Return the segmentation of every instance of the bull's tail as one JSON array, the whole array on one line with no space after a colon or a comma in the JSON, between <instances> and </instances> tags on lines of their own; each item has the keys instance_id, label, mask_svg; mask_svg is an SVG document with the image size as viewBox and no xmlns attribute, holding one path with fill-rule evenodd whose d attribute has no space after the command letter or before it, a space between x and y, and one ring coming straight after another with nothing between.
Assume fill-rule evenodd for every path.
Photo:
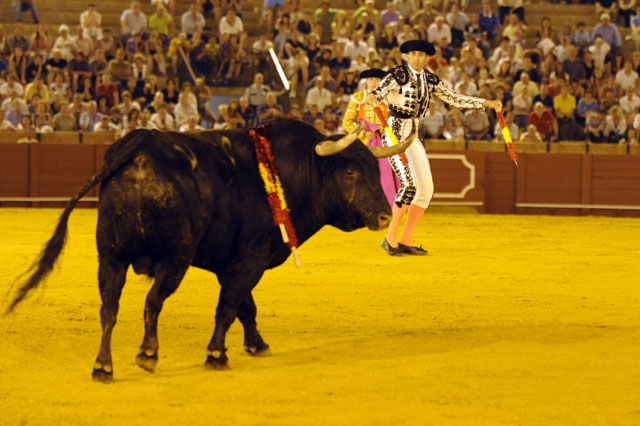
<instances>
[{"instance_id":1,"label":"bull's tail","mask_svg":"<svg viewBox=\"0 0 640 426\"><path fill-rule=\"evenodd\" d=\"M149 133L145 131L139 131L132 135L134 140L128 140L126 145L119 145L115 155L109 156L103 167L82 186L74 196L68 201L62 214L59 219L53 235L47 243L37 259L25 274L29 274L27 281L18 288L15 295L8 307L7 312L11 312L26 296L31 290L37 287L40 283L52 270L66 242L68 219L72 211L83 196L95 186L109 177L132 158L137 152Z\"/></svg>"}]
</instances>

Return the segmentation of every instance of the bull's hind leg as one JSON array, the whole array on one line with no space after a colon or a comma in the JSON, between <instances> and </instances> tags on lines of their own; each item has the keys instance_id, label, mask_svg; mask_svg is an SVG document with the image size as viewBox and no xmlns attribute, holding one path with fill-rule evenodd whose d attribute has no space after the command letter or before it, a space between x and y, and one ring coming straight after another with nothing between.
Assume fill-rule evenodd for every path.
<instances>
[{"instance_id":1,"label":"bull's hind leg","mask_svg":"<svg viewBox=\"0 0 640 426\"><path fill-rule=\"evenodd\" d=\"M178 287L184 276L189 265L180 265L162 263L155 267L155 281L147 296L145 306L144 316L145 326L145 335L138 354L136 360L137 365L149 372L154 372L158 359L158 351L159 345L157 335L157 330L158 318L164 302Z\"/></svg>"},{"instance_id":2,"label":"bull's hind leg","mask_svg":"<svg viewBox=\"0 0 640 426\"><path fill-rule=\"evenodd\" d=\"M224 274L218 276L222 287L216 312L214 333L208 347L208 355L205 365L206 369L223 369L227 368L228 359L226 355L225 340L226 333L238 314L250 323L253 322L255 327L255 305L252 298L250 303L246 306L242 313L239 313L239 307L251 297L251 291L259 281L265 269L260 261L266 259L268 254L267 247L250 251L253 257L239 262L227 269Z\"/></svg>"},{"instance_id":3,"label":"bull's hind leg","mask_svg":"<svg viewBox=\"0 0 640 426\"><path fill-rule=\"evenodd\" d=\"M250 292L248 296L240 305L237 312L237 316L244 328L244 346L247 353L256 356L266 356L271 355L269 345L265 343L257 329L256 317L257 309L252 295Z\"/></svg>"},{"instance_id":4,"label":"bull's hind leg","mask_svg":"<svg viewBox=\"0 0 640 426\"><path fill-rule=\"evenodd\" d=\"M119 299L126 280L126 274L128 266L127 262L118 262L114 259L104 258L100 260L99 273L99 285L102 302L101 312L102 334L102 338L101 345L98 356L95 362L92 376L94 380L106 383L111 382L113 378L113 370L111 352L111 339L113 327L115 326L119 305Z\"/></svg>"}]
</instances>

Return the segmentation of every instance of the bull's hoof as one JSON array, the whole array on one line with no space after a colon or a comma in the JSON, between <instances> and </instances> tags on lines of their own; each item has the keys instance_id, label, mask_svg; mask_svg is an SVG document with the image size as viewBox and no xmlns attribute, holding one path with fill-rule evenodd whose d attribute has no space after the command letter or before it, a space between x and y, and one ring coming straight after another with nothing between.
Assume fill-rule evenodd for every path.
<instances>
[{"instance_id":1,"label":"bull's hoof","mask_svg":"<svg viewBox=\"0 0 640 426\"><path fill-rule=\"evenodd\" d=\"M265 343L261 344L263 345L255 346L251 346L245 345L244 348L247 353L253 356L260 357L267 357L272 355L269 345Z\"/></svg>"},{"instance_id":2,"label":"bull's hoof","mask_svg":"<svg viewBox=\"0 0 640 426\"><path fill-rule=\"evenodd\" d=\"M154 373L155 371L158 360L158 355L156 352L154 355L150 356L143 352L138 354L136 358L136 362L139 367L150 373Z\"/></svg>"},{"instance_id":3,"label":"bull's hoof","mask_svg":"<svg viewBox=\"0 0 640 426\"><path fill-rule=\"evenodd\" d=\"M228 363L228 359L226 355L223 351L213 350L214 351L209 351L205 365L206 370L225 370L229 369Z\"/></svg>"},{"instance_id":4,"label":"bull's hoof","mask_svg":"<svg viewBox=\"0 0 640 426\"><path fill-rule=\"evenodd\" d=\"M103 383L107 384L113 382L113 372L111 366L105 365L98 363L94 364L94 369L92 373L92 377L94 381Z\"/></svg>"}]
</instances>

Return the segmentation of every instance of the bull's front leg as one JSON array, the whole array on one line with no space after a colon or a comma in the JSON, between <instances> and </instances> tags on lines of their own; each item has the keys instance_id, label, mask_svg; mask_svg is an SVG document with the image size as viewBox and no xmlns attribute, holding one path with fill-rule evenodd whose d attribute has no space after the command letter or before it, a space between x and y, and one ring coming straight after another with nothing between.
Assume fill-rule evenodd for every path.
<instances>
[{"instance_id":1,"label":"bull's front leg","mask_svg":"<svg viewBox=\"0 0 640 426\"><path fill-rule=\"evenodd\" d=\"M257 328L256 318L257 310L252 294L250 292L248 296L240 305L238 309L237 316L244 328L244 347L248 354L255 356L267 356L271 355L269 345L265 343Z\"/></svg>"},{"instance_id":2,"label":"bull's front leg","mask_svg":"<svg viewBox=\"0 0 640 426\"><path fill-rule=\"evenodd\" d=\"M248 251L254 255L249 259L245 259L230 266L224 274L219 275L219 280L222 287L216 312L216 318L213 336L208 346L208 355L205 365L207 369L225 370L228 365L228 358L226 354L225 341L226 333L238 314L240 306L251 297L251 291L259 281L265 269L268 249L259 250ZM250 318L251 314L245 316L245 309L242 309L240 314L241 318ZM260 259L266 259L262 263Z\"/></svg>"}]
</instances>

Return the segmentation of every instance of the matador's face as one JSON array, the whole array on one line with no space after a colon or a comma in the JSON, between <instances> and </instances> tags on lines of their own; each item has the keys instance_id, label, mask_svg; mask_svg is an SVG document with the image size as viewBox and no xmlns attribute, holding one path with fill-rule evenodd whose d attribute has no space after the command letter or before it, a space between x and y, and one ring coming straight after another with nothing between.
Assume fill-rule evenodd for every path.
<instances>
[{"instance_id":1,"label":"matador's face","mask_svg":"<svg viewBox=\"0 0 640 426\"><path fill-rule=\"evenodd\" d=\"M426 53L421 51L411 51L407 53L407 60L410 66L417 71L421 71L427 67L427 61L428 57Z\"/></svg>"}]
</instances>

